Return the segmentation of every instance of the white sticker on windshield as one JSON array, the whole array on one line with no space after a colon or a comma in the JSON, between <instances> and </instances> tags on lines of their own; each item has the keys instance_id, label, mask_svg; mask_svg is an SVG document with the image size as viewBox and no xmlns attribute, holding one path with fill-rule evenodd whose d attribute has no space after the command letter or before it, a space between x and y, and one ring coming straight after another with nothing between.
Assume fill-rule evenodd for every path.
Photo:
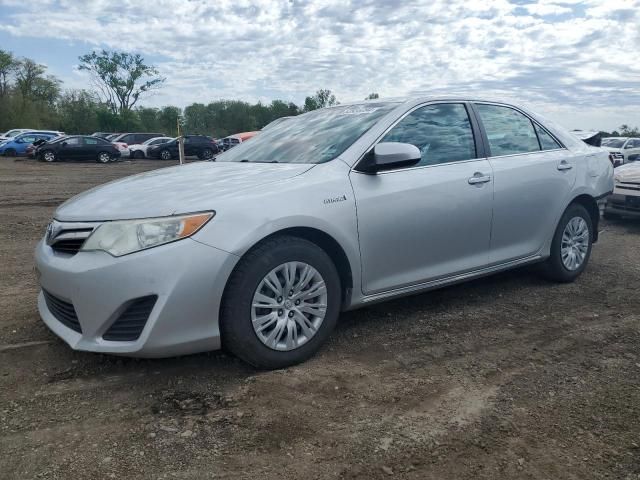
<instances>
[{"instance_id":1,"label":"white sticker on windshield","mask_svg":"<svg viewBox=\"0 0 640 480\"><path fill-rule=\"evenodd\" d=\"M352 106L347 108L338 114L341 115L360 115L373 113L379 109L379 107L356 106Z\"/></svg>"}]
</instances>

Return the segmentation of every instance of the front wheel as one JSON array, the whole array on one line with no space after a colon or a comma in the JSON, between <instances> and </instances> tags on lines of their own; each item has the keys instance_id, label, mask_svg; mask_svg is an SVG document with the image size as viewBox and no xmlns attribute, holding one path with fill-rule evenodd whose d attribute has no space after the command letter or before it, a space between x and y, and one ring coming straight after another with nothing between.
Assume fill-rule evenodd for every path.
<instances>
[{"instance_id":1,"label":"front wheel","mask_svg":"<svg viewBox=\"0 0 640 480\"><path fill-rule=\"evenodd\" d=\"M330 257L318 246L304 239L285 236L268 240L256 247L243 257L234 271L225 289L220 321L223 346L242 359L258 368L277 369L297 364L311 357L327 339L336 324L341 305L341 287L339 275Z\"/></svg>"},{"instance_id":2,"label":"front wheel","mask_svg":"<svg viewBox=\"0 0 640 480\"><path fill-rule=\"evenodd\" d=\"M587 210L581 204L571 204L563 215L556 229L552 242L550 256L544 264L545 274L551 280L564 283L573 281L583 272L587 265L591 254L593 238L593 222Z\"/></svg>"},{"instance_id":3,"label":"front wheel","mask_svg":"<svg viewBox=\"0 0 640 480\"><path fill-rule=\"evenodd\" d=\"M50 163L55 161L56 160L56 156L54 152L50 150L48 150L43 152L40 156L44 161Z\"/></svg>"},{"instance_id":4,"label":"front wheel","mask_svg":"<svg viewBox=\"0 0 640 480\"><path fill-rule=\"evenodd\" d=\"M4 153L5 156L10 157L15 157L17 154L15 150L13 149L7 149Z\"/></svg>"},{"instance_id":5,"label":"front wheel","mask_svg":"<svg viewBox=\"0 0 640 480\"><path fill-rule=\"evenodd\" d=\"M160 152L160 158L163 160L169 160L173 157L172 156L170 151L165 149Z\"/></svg>"},{"instance_id":6,"label":"front wheel","mask_svg":"<svg viewBox=\"0 0 640 480\"><path fill-rule=\"evenodd\" d=\"M145 154L140 150L137 150L133 152L133 158L136 159L143 159L145 158Z\"/></svg>"}]
</instances>

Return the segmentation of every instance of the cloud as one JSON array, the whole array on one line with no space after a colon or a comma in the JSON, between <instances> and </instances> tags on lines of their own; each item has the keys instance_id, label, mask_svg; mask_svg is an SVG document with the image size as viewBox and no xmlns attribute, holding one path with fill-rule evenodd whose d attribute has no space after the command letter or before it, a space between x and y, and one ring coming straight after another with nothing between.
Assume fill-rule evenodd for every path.
<instances>
[{"instance_id":1,"label":"cloud","mask_svg":"<svg viewBox=\"0 0 640 480\"><path fill-rule=\"evenodd\" d=\"M320 88L331 88L340 100L361 99L374 90L384 97L455 90L469 90L485 95L509 95L551 112L570 112L583 107L609 109L607 118L616 118L613 110L622 102L626 108L640 107L640 63L630 61L630 53L640 47L639 0L542 0L535 2L496 0L233 0L120 0L34 0L30 1L0 0L5 12L0 30L15 36L54 38L87 45L87 50L101 47L139 52L154 61L168 81L162 92L147 100L146 104L184 104L222 98L242 98L248 100L280 98L301 103L305 96ZM64 50L49 55L64 55Z\"/></svg>"}]
</instances>

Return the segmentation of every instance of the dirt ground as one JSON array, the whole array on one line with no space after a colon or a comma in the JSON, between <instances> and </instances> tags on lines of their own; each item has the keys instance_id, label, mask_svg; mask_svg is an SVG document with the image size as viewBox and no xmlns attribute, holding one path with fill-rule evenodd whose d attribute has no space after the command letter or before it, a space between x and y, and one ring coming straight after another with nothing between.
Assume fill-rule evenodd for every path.
<instances>
[{"instance_id":1,"label":"dirt ground","mask_svg":"<svg viewBox=\"0 0 640 480\"><path fill-rule=\"evenodd\" d=\"M344 314L328 345L316 357L302 365L282 371L259 372L220 352L162 360L136 360L72 351L43 325L36 310L37 285L33 271L32 253L57 205L75 193L119 177L167 165L152 161L112 164L49 164L0 158L0 479L196 478L325 479L341 478L476 479L640 479L640 221L603 222L600 242L595 246L588 271L573 285L555 285L543 281L530 270L516 271Z\"/></svg>"}]
</instances>

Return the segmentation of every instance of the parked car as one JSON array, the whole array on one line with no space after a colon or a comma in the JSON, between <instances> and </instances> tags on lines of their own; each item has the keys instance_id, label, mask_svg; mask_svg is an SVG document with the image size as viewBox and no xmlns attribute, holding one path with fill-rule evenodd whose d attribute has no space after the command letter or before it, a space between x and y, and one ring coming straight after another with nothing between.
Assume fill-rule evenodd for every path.
<instances>
[{"instance_id":1,"label":"parked car","mask_svg":"<svg viewBox=\"0 0 640 480\"><path fill-rule=\"evenodd\" d=\"M93 160L103 163L115 160L121 155L116 147L108 141L99 137L87 136L64 136L53 140L41 145L36 149L35 154L36 158L48 162L52 162L62 160Z\"/></svg>"},{"instance_id":2,"label":"parked car","mask_svg":"<svg viewBox=\"0 0 640 480\"><path fill-rule=\"evenodd\" d=\"M34 129L13 129L8 131L1 134L0 135L0 141L2 141L10 139L16 136L17 135L28 132L34 131Z\"/></svg>"},{"instance_id":3,"label":"parked car","mask_svg":"<svg viewBox=\"0 0 640 480\"><path fill-rule=\"evenodd\" d=\"M612 218L626 216L640 218L640 162L633 162L619 167L614 170L614 188L613 195L608 197L605 212L606 218Z\"/></svg>"},{"instance_id":4,"label":"parked car","mask_svg":"<svg viewBox=\"0 0 640 480\"><path fill-rule=\"evenodd\" d=\"M134 356L169 356L225 348L253 365L263 368L280 368L306 360L326 341L342 311L538 262L548 277L558 282L573 282L585 269L598 234L599 205L613 189L613 168L605 152L585 144L567 131L529 111L503 102L445 98L352 103L308 112L280 124L218 156L215 162L201 162L144 173L95 188L62 204L34 254L41 287L37 306L46 325L74 349Z\"/></svg>"},{"instance_id":5,"label":"parked car","mask_svg":"<svg viewBox=\"0 0 640 480\"><path fill-rule=\"evenodd\" d=\"M225 151L238 145L252 138L260 132L257 131L250 132L243 132L228 136L216 142L221 151Z\"/></svg>"},{"instance_id":6,"label":"parked car","mask_svg":"<svg viewBox=\"0 0 640 480\"><path fill-rule=\"evenodd\" d=\"M602 147L607 148L616 159L622 158L622 164L637 160L640 153L640 138L613 137L602 138Z\"/></svg>"},{"instance_id":7,"label":"parked car","mask_svg":"<svg viewBox=\"0 0 640 480\"><path fill-rule=\"evenodd\" d=\"M184 150L185 156L196 156L200 159L209 160L220 151L216 143L211 137L200 135L186 135L184 138ZM173 158L178 158L178 139L174 139L166 143L150 146L147 150L147 157L165 160L169 160Z\"/></svg>"},{"instance_id":8,"label":"parked car","mask_svg":"<svg viewBox=\"0 0 640 480\"><path fill-rule=\"evenodd\" d=\"M27 155L26 149L35 142L41 140L49 140L56 137L56 134L48 133L29 132L27 133L22 133L0 143L0 155L11 156L22 156Z\"/></svg>"},{"instance_id":9,"label":"parked car","mask_svg":"<svg viewBox=\"0 0 640 480\"><path fill-rule=\"evenodd\" d=\"M164 136L163 134L157 133L123 133L121 134L109 139L116 147L120 152L122 158L130 157L130 152L129 145L134 144L140 144L152 138Z\"/></svg>"},{"instance_id":10,"label":"parked car","mask_svg":"<svg viewBox=\"0 0 640 480\"><path fill-rule=\"evenodd\" d=\"M149 147L153 146L158 145L172 141L175 138L171 137L160 136L160 137L151 138L140 144L129 145L130 158L139 159L143 159L147 157L147 151Z\"/></svg>"},{"instance_id":11,"label":"parked car","mask_svg":"<svg viewBox=\"0 0 640 480\"><path fill-rule=\"evenodd\" d=\"M93 136L98 137L106 139L111 136L114 135L118 135L120 134L115 134L112 132L95 132L90 135Z\"/></svg>"}]
</instances>

